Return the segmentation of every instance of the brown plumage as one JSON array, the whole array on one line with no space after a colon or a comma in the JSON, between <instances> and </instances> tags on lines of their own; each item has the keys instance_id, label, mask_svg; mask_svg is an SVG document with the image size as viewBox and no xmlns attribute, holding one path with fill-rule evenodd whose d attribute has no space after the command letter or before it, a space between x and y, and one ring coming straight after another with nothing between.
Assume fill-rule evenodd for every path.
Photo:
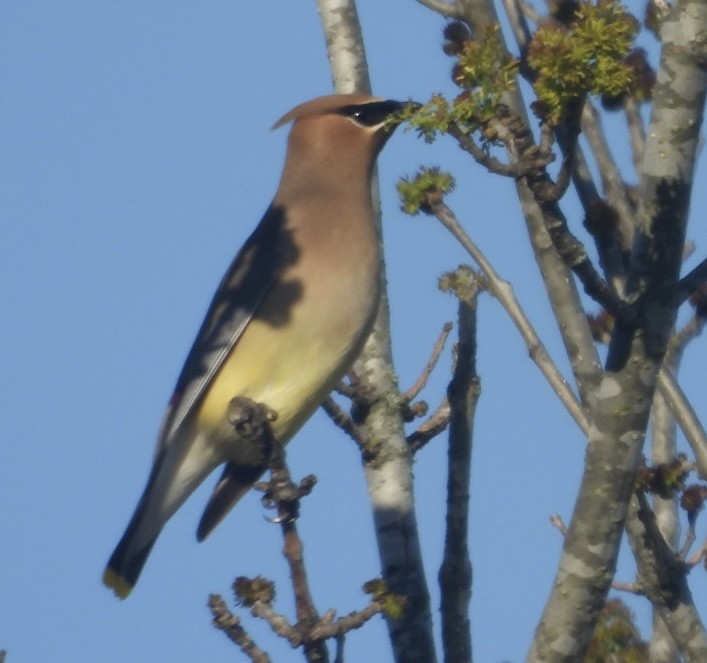
<instances>
[{"instance_id":1,"label":"brown plumage","mask_svg":"<svg viewBox=\"0 0 707 663\"><path fill-rule=\"evenodd\" d=\"M235 396L245 396L278 412L271 429L282 444L288 442L350 368L370 332L377 311L380 291L379 248L371 203L371 175L375 160L393 128L384 121L403 107L401 103L360 95L334 95L315 99L294 108L275 124L275 128L293 121L281 182L264 218L236 256L217 291L178 380L160 429L154 462L147 485L127 529L107 565L103 581L123 599L130 593L163 526L194 490L218 465L226 464L200 522L196 535L202 541L265 470L257 443L241 441L226 416L227 405Z\"/></svg>"}]
</instances>

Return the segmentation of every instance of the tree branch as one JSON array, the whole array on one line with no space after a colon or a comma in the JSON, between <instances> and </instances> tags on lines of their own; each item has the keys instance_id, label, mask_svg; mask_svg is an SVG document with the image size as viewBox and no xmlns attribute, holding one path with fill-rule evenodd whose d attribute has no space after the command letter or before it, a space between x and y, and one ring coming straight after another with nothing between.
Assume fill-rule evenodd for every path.
<instances>
[{"instance_id":1,"label":"tree branch","mask_svg":"<svg viewBox=\"0 0 707 663\"><path fill-rule=\"evenodd\" d=\"M338 405L330 395L322 404L321 407L330 418L334 424L344 432L358 445L362 451L364 447L364 443L353 419Z\"/></svg>"},{"instance_id":2,"label":"tree branch","mask_svg":"<svg viewBox=\"0 0 707 663\"><path fill-rule=\"evenodd\" d=\"M414 384L407 390L401 393L400 397L402 402L409 403L416 397L425 386L430 376L438 362L452 328L452 324L448 322L443 325L443 328L434 346L430 357L422 372Z\"/></svg>"},{"instance_id":3,"label":"tree branch","mask_svg":"<svg viewBox=\"0 0 707 663\"><path fill-rule=\"evenodd\" d=\"M646 139L645 130L642 119L638 102L632 97L628 97L624 106L631 143L633 161L636 172L640 174L642 167Z\"/></svg>"},{"instance_id":4,"label":"tree branch","mask_svg":"<svg viewBox=\"0 0 707 663\"><path fill-rule=\"evenodd\" d=\"M437 659L433 634L430 602L415 515L412 467L413 457L405 437L400 409L395 404L398 393L390 343L389 309L387 295L384 287L374 328L354 369L373 396L364 411L360 411L354 418L363 443L363 464L370 497L381 564L386 582L392 593L406 595L406 609L401 619L386 618L395 659L412 663L435 663ZM325 35L335 90L341 93L361 92L371 93L361 28L353 0L318 0L318 8ZM380 216L379 197L376 179L373 198L378 218ZM382 279L385 284L383 251L381 249L381 265Z\"/></svg>"},{"instance_id":5,"label":"tree branch","mask_svg":"<svg viewBox=\"0 0 707 663\"><path fill-rule=\"evenodd\" d=\"M696 609L686 580L686 565L670 548L661 535L644 494L639 493L631 499L630 514L627 523L627 533L639 568L639 581L644 592L654 606L686 661L707 661L707 633Z\"/></svg>"},{"instance_id":6,"label":"tree branch","mask_svg":"<svg viewBox=\"0 0 707 663\"><path fill-rule=\"evenodd\" d=\"M529 349L529 354L571 415L584 433L588 434L590 426L585 412L571 388L554 363L530 322L515 298L511 285L507 282L502 280L477 246L466 233L450 208L441 200L430 201L430 208L435 217L447 228L478 265L487 281L488 290L502 305L511 318Z\"/></svg>"},{"instance_id":7,"label":"tree branch","mask_svg":"<svg viewBox=\"0 0 707 663\"><path fill-rule=\"evenodd\" d=\"M591 413L593 426L590 434L584 473L553 589L536 633L527 661L553 663L582 660L610 586L641 453L655 382L676 317L677 306L666 305L663 294L676 286L685 238L685 230L707 83L705 43L701 37L707 30L707 4L694 0L682 0L674 5L662 28L664 47L655 90L653 112L644 159L636 237L626 293L638 300L641 311L639 326L615 325L603 378Z\"/></svg>"},{"instance_id":8,"label":"tree branch","mask_svg":"<svg viewBox=\"0 0 707 663\"><path fill-rule=\"evenodd\" d=\"M240 623L240 618L234 615L228 608L225 602L221 596L217 594L211 594L208 601L208 605L213 617L213 625L218 629L224 632L227 637L245 654L252 663L271 663L271 660L267 653L260 649Z\"/></svg>"},{"instance_id":9,"label":"tree branch","mask_svg":"<svg viewBox=\"0 0 707 663\"><path fill-rule=\"evenodd\" d=\"M468 526L469 492L474 413L480 392L479 380L476 371L476 308L478 285L474 283L459 301L459 336L457 356L453 377L448 388L448 399L451 411L449 431L446 530L443 560L439 572L439 580L441 595L442 639L445 661L451 663L472 660L471 637L469 618L469 605L471 597L472 570L468 546Z\"/></svg>"},{"instance_id":10,"label":"tree branch","mask_svg":"<svg viewBox=\"0 0 707 663\"><path fill-rule=\"evenodd\" d=\"M692 270L679 281L677 289L677 299L679 303L686 301L692 294L696 290L702 285L707 282L707 258Z\"/></svg>"},{"instance_id":11,"label":"tree branch","mask_svg":"<svg viewBox=\"0 0 707 663\"><path fill-rule=\"evenodd\" d=\"M618 228L621 250L627 251L632 243L635 223L634 213L629 204L629 199L622 175L612 155L603 130L600 117L590 100L586 100L582 114L582 131L596 160L601 177L603 190L609 203L618 214Z\"/></svg>"},{"instance_id":12,"label":"tree branch","mask_svg":"<svg viewBox=\"0 0 707 663\"><path fill-rule=\"evenodd\" d=\"M413 454L420 450L431 440L443 432L449 424L450 418L450 406L447 398L445 397L438 407L428 419L419 426L417 430L410 434L407 438L407 442Z\"/></svg>"},{"instance_id":13,"label":"tree branch","mask_svg":"<svg viewBox=\"0 0 707 663\"><path fill-rule=\"evenodd\" d=\"M576 285L554 247L546 229L542 211L525 180L517 180L516 185L522 210L525 218L530 240L572 369L581 401L585 406L591 404L598 383L600 372L600 361ZM499 23L493 0L458 0L462 18L473 32L480 26ZM530 126L524 102L519 87L502 95L501 102L520 118L526 126Z\"/></svg>"},{"instance_id":14,"label":"tree branch","mask_svg":"<svg viewBox=\"0 0 707 663\"><path fill-rule=\"evenodd\" d=\"M694 454L698 473L702 479L707 480L707 434L692 406L679 385L669 367L664 366L658 375L657 386L662 396L667 402Z\"/></svg>"}]
</instances>

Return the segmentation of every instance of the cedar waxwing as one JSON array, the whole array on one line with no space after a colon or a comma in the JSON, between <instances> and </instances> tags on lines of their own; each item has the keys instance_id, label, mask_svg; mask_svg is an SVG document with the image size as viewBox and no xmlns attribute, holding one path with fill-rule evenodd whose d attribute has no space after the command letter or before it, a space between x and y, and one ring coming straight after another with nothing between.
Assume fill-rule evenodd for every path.
<instances>
[{"instance_id":1,"label":"cedar waxwing","mask_svg":"<svg viewBox=\"0 0 707 663\"><path fill-rule=\"evenodd\" d=\"M282 177L274 199L262 220L236 256L215 295L179 377L162 422L152 468L145 489L130 522L107 565L103 580L121 599L129 595L163 526L196 488L218 465L226 464L197 528L197 540L203 540L266 469L259 444L241 439L227 416L229 402L238 395L273 409L278 416L270 426L279 443L287 443L345 375L364 345L377 313L380 292L379 247L372 206L371 179L376 158L394 128L385 121L405 104L362 95L334 95L318 98L294 108L276 123L274 129L293 121Z\"/></svg>"}]
</instances>

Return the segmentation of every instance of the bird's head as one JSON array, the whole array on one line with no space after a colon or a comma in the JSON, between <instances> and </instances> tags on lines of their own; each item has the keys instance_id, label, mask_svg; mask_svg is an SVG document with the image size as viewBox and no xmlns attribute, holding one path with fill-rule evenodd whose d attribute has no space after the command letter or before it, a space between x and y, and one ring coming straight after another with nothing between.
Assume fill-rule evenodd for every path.
<instances>
[{"instance_id":1,"label":"bird's head","mask_svg":"<svg viewBox=\"0 0 707 663\"><path fill-rule=\"evenodd\" d=\"M358 94L344 95L340 94L316 98L297 106L282 117L272 128L276 129L291 122L293 123L288 142L288 161L296 154L295 163L316 162L336 169L336 165L361 166L367 171L371 168L378 154L399 123L395 118L405 107L407 103Z\"/></svg>"}]
</instances>

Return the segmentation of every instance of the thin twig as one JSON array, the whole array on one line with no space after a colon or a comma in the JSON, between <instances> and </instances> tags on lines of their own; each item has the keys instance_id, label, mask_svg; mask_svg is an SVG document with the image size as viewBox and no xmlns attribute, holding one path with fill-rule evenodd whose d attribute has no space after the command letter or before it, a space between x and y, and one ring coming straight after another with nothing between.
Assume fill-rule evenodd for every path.
<instances>
[{"instance_id":1,"label":"thin twig","mask_svg":"<svg viewBox=\"0 0 707 663\"><path fill-rule=\"evenodd\" d=\"M323 617L320 621L312 630L311 636L320 639L338 638L352 630L360 628L367 622L375 616L383 611L383 607L375 601L371 601L368 606L361 610L352 612L345 616L335 620L333 618L333 611Z\"/></svg>"},{"instance_id":2,"label":"thin twig","mask_svg":"<svg viewBox=\"0 0 707 663\"><path fill-rule=\"evenodd\" d=\"M707 322L707 318L700 315L693 315L688 322L673 335L669 342L666 358L674 355L677 353L681 354L686 348L688 344L702 333Z\"/></svg>"},{"instance_id":3,"label":"thin twig","mask_svg":"<svg viewBox=\"0 0 707 663\"><path fill-rule=\"evenodd\" d=\"M516 179L520 179L554 161L554 155L540 152L536 147L536 158L528 158L512 163L504 163L492 156L475 142L473 138L454 123L450 123L446 132L457 141L462 150L466 151L478 163L492 173ZM500 136L503 128L499 123L495 123L495 127Z\"/></svg>"},{"instance_id":4,"label":"thin twig","mask_svg":"<svg viewBox=\"0 0 707 663\"><path fill-rule=\"evenodd\" d=\"M703 544L686 562L690 567L694 567L703 560L707 558L707 539Z\"/></svg>"},{"instance_id":5,"label":"thin twig","mask_svg":"<svg viewBox=\"0 0 707 663\"><path fill-rule=\"evenodd\" d=\"M328 397L321 406L325 413L329 416L333 423L343 431L362 449L363 447L363 440L357 427L352 418L336 403L332 397Z\"/></svg>"},{"instance_id":6,"label":"thin twig","mask_svg":"<svg viewBox=\"0 0 707 663\"><path fill-rule=\"evenodd\" d=\"M591 102L587 99L582 114L582 130L597 163L605 194L612 207L617 211L619 218L619 228L622 249L628 250L632 243L634 224L634 214L628 202L629 198L621 173L612 155L606 140L606 135L602 128L599 114Z\"/></svg>"},{"instance_id":7,"label":"thin twig","mask_svg":"<svg viewBox=\"0 0 707 663\"><path fill-rule=\"evenodd\" d=\"M530 8L527 4L520 2L520 0L503 0L504 8L513 32L513 34L520 51L523 60L533 34L527 25L526 17L534 21L537 16L536 12L532 17L525 12Z\"/></svg>"},{"instance_id":8,"label":"thin twig","mask_svg":"<svg viewBox=\"0 0 707 663\"><path fill-rule=\"evenodd\" d=\"M590 425L583 407L567 382L553 361L529 320L515 298L512 287L508 282L501 279L484 255L463 229L452 210L442 200L432 203L431 209L434 215L453 235L474 260L487 279L489 292L494 295L502 305L519 331L529 350L530 356L540 369L563 404L584 433L588 435Z\"/></svg>"},{"instance_id":9,"label":"thin twig","mask_svg":"<svg viewBox=\"0 0 707 663\"><path fill-rule=\"evenodd\" d=\"M433 414L412 433L407 436L407 442L413 454L420 450L431 440L443 432L449 424L450 418L450 407L447 398L445 397Z\"/></svg>"},{"instance_id":10,"label":"thin twig","mask_svg":"<svg viewBox=\"0 0 707 663\"><path fill-rule=\"evenodd\" d=\"M550 519L550 524L558 530L562 536L566 535L568 529L562 518L559 514L554 513L550 515L549 521Z\"/></svg>"},{"instance_id":11,"label":"thin twig","mask_svg":"<svg viewBox=\"0 0 707 663\"><path fill-rule=\"evenodd\" d=\"M577 132L573 122L566 122L555 128L555 137L565 157L558 181L553 192L557 199L562 196L569 182L568 173L571 178L586 214L595 209L600 197L582 149L577 140ZM601 237L596 237L600 261L606 276L617 293L623 293L624 267L620 252L615 241L609 241L605 232ZM526 52L531 38L531 32L526 22L527 8L518 0L504 0L504 6L510 21L515 39L522 54ZM548 151L551 145L552 129L546 123L541 126L541 151ZM521 67L521 73L532 83L532 72ZM582 116L588 117L586 103ZM537 22L539 17L535 15L533 19ZM624 204L620 210L627 211Z\"/></svg>"},{"instance_id":12,"label":"thin twig","mask_svg":"<svg viewBox=\"0 0 707 663\"><path fill-rule=\"evenodd\" d=\"M222 597L216 594L210 594L208 601L208 605L213 617L213 623L216 628L224 632L227 637L254 663L271 663L271 660L267 653L260 649L255 643L252 638L240 624L240 619L231 613Z\"/></svg>"},{"instance_id":13,"label":"thin twig","mask_svg":"<svg viewBox=\"0 0 707 663\"><path fill-rule=\"evenodd\" d=\"M614 580L612 583L612 588L618 591L629 593L636 595L644 595L644 591L640 584L641 583L618 581Z\"/></svg>"},{"instance_id":14,"label":"thin twig","mask_svg":"<svg viewBox=\"0 0 707 663\"><path fill-rule=\"evenodd\" d=\"M624 109L628 127L632 150L632 155L635 172L639 175L642 171L643 157L645 150L646 139L644 123L640 113L640 108L638 102L632 96L628 96L624 104Z\"/></svg>"},{"instance_id":15,"label":"thin twig","mask_svg":"<svg viewBox=\"0 0 707 663\"><path fill-rule=\"evenodd\" d=\"M673 413L695 456L697 472L702 479L707 480L707 434L692 406L669 368L664 365L657 377L657 387Z\"/></svg>"},{"instance_id":16,"label":"thin twig","mask_svg":"<svg viewBox=\"0 0 707 663\"><path fill-rule=\"evenodd\" d=\"M696 539L695 526L694 520L688 520L688 528L686 532L685 539L682 546L681 546L679 554L681 558L686 559L689 552Z\"/></svg>"},{"instance_id":17,"label":"thin twig","mask_svg":"<svg viewBox=\"0 0 707 663\"><path fill-rule=\"evenodd\" d=\"M424 369L414 384L407 390L400 394L401 402L408 403L412 401L420 392L425 386L430 376L437 364L453 326L451 322L446 322L443 326L442 330L437 340L434 345L431 355Z\"/></svg>"},{"instance_id":18,"label":"thin twig","mask_svg":"<svg viewBox=\"0 0 707 663\"><path fill-rule=\"evenodd\" d=\"M677 287L677 300L681 303L687 300L698 287L707 282L707 259L704 260L680 280Z\"/></svg>"}]
</instances>

